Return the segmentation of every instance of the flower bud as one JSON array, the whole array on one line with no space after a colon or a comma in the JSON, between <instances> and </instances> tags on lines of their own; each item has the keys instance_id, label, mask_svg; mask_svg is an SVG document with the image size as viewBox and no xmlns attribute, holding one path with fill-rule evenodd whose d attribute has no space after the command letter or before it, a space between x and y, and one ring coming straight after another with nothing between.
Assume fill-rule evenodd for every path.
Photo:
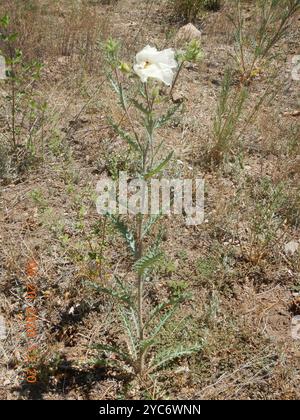
<instances>
[{"instance_id":1,"label":"flower bud","mask_svg":"<svg viewBox=\"0 0 300 420\"><path fill-rule=\"evenodd\" d=\"M119 42L113 39L114 38L109 38L106 43L105 45L105 49L108 54L114 56L118 53L119 49Z\"/></svg>"},{"instance_id":2,"label":"flower bud","mask_svg":"<svg viewBox=\"0 0 300 420\"><path fill-rule=\"evenodd\" d=\"M201 48L200 43L198 40L192 40L188 45L186 50L184 54L184 60L190 62L195 62L200 61L200 60L203 56L203 52Z\"/></svg>"},{"instance_id":3,"label":"flower bud","mask_svg":"<svg viewBox=\"0 0 300 420\"><path fill-rule=\"evenodd\" d=\"M124 73L128 73L127 74L131 72L131 68L130 67L127 63L123 62L121 62L119 68L120 71Z\"/></svg>"},{"instance_id":4,"label":"flower bud","mask_svg":"<svg viewBox=\"0 0 300 420\"><path fill-rule=\"evenodd\" d=\"M156 99L159 95L159 89L158 87L154 87L152 90L151 94L154 99Z\"/></svg>"}]
</instances>

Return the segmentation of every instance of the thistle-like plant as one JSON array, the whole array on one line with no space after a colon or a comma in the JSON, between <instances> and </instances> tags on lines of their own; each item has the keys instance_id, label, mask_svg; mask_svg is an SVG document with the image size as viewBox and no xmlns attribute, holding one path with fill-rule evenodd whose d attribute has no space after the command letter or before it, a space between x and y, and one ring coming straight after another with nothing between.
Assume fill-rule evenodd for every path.
<instances>
[{"instance_id":1,"label":"thistle-like plant","mask_svg":"<svg viewBox=\"0 0 300 420\"><path fill-rule=\"evenodd\" d=\"M150 282L154 270L158 270L164 255L160 247L163 234L160 214L146 216L140 212L126 221L118 215L108 213L107 216L124 239L130 252L132 260L132 270L135 274L135 283L130 282L115 276L116 287L112 289L93 284L98 291L108 294L121 303L118 307L120 318L126 334L126 348L99 344L95 347L102 351L114 353L121 360L131 367L136 374L144 375L162 367L172 360L198 351L202 345L198 343L192 346L182 343L174 348L162 348L161 340L176 310L190 296L184 291L180 294L170 294L169 298L153 307L147 295L151 286ZM148 46L138 53L132 71L129 65L119 59L120 45L110 38L105 47L106 54L109 65L108 79L118 98L119 104L123 111L122 124L111 120L112 127L118 136L122 138L133 155L136 163L132 176L149 183L153 177L161 177L173 157L173 153L164 151L164 142L159 139L159 130L169 122L176 112L180 112L181 104L173 104L170 93L164 90L162 84L172 88L177 79L176 75L182 68L176 60L175 52L171 49L160 51ZM193 43L188 48L180 62L187 59L183 57L198 58L200 54L200 47ZM122 82L125 78L128 82L126 88ZM154 235L154 226L158 227L158 233ZM128 130L123 129L126 118Z\"/></svg>"}]
</instances>

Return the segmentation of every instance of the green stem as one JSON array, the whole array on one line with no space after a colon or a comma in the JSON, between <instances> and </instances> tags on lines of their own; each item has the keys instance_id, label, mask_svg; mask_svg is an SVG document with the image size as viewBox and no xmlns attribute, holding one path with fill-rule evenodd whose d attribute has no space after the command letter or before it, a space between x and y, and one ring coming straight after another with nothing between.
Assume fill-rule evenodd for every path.
<instances>
[{"instance_id":1,"label":"green stem","mask_svg":"<svg viewBox=\"0 0 300 420\"><path fill-rule=\"evenodd\" d=\"M143 308L143 302L144 282L143 275L138 274L137 280L138 298L138 312L139 334L140 345L144 339L144 331ZM142 234L143 220L143 216L138 214L137 229L137 258L140 259L143 254L143 243ZM138 356L138 370L141 375L143 374L145 361L144 352L141 348Z\"/></svg>"},{"instance_id":2,"label":"green stem","mask_svg":"<svg viewBox=\"0 0 300 420\"><path fill-rule=\"evenodd\" d=\"M181 63L177 72L174 80L171 87L170 94L171 99L172 97L173 91L178 80L179 75L181 72L183 68L185 61L181 61L183 62Z\"/></svg>"},{"instance_id":3,"label":"green stem","mask_svg":"<svg viewBox=\"0 0 300 420\"><path fill-rule=\"evenodd\" d=\"M130 115L127 107L124 100L124 98L123 96L122 107L123 109L132 129L136 140L141 150L142 150L142 146L140 142L139 136L136 130ZM119 89L120 95L123 95L122 88L122 86L117 69L115 69L115 74Z\"/></svg>"},{"instance_id":4,"label":"green stem","mask_svg":"<svg viewBox=\"0 0 300 420\"><path fill-rule=\"evenodd\" d=\"M145 331L144 326L144 281L143 274L138 274L137 278L138 300L138 313L139 335L140 348L138 356L138 371L141 376L144 374L145 368L145 350L141 348L141 344L144 340L145 336L144 331ZM144 175L147 169L149 150L151 153L151 161L153 158L153 132L154 128L152 112L153 112L154 100L151 100L148 90L147 84L144 85L145 92L148 108L147 124L148 138L142 156L142 175ZM143 221L144 219L142 214L137 215L137 259L142 258L143 254Z\"/></svg>"}]
</instances>

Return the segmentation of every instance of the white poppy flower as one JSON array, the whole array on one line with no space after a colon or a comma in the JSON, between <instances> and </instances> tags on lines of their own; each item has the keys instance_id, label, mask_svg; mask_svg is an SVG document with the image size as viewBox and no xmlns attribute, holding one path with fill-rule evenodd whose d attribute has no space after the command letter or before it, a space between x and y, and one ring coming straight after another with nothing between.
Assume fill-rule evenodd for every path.
<instances>
[{"instance_id":1,"label":"white poppy flower","mask_svg":"<svg viewBox=\"0 0 300 420\"><path fill-rule=\"evenodd\" d=\"M134 71L140 78L143 83L147 82L147 78L153 78L161 81L167 85L171 86L174 76L174 72L178 65L175 59L175 53L173 49L166 49L162 51L157 51L157 49L148 45L141 51L136 55L136 63L134 66Z\"/></svg>"}]
</instances>

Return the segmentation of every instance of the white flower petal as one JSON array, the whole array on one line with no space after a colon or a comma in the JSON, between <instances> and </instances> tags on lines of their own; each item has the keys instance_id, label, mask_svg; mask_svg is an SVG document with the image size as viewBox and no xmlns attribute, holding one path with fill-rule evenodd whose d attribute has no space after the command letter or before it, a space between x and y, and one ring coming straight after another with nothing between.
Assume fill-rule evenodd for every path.
<instances>
[{"instance_id":1,"label":"white flower petal","mask_svg":"<svg viewBox=\"0 0 300 420\"><path fill-rule=\"evenodd\" d=\"M159 80L163 82L167 85L170 86L172 83L174 75L174 73L170 67L163 64L157 65L158 64L154 64L150 65L145 68L143 68L139 65L134 66L135 71L141 79L141 80L144 84L148 79L149 78L153 78Z\"/></svg>"},{"instance_id":2,"label":"white flower petal","mask_svg":"<svg viewBox=\"0 0 300 420\"><path fill-rule=\"evenodd\" d=\"M153 63L156 59L158 53L157 49L148 45L136 55L136 60L137 64L142 64L149 61Z\"/></svg>"},{"instance_id":3,"label":"white flower petal","mask_svg":"<svg viewBox=\"0 0 300 420\"><path fill-rule=\"evenodd\" d=\"M177 68L178 64L176 60L175 59L175 53L173 49L165 49L164 51L158 52L157 57L158 62L161 63L165 64L172 68Z\"/></svg>"},{"instance_id":4,"label":"white flower petal","mask_svg":"<svg viewBox=\"0 0 300 420\"><path fill-rule=\"evenodd\" d=\"M148 45L141 51L136 55L136 63L134 66L134 70L140 78L143 83L145 83L149 77L159 80L169 86L171 85L174 77L174 71L178 65L175 59L175 53L173 49L166 49L162 51L157 51L157 49Z\"/></svg>"},{"instance_id":5,"label":"white flower petal","mask_svg":"<svg viewBox=\"0 0 300 420\"><path fill-rule=\"evenodd\" d=\"M160 64L159 66L161 74L161 78L160 80L164 82L167 86L171 86L173 81L174 76L174 72L172 68L164 64Z\"/></svg>"},{"instance_id":6,"label":"white flower petal","mask_svg":"<svg viewBox=\"0 0 300 420\"><path fill-rule=\"evenodd\" d=\"M142 83L146 83L148 78L148 76L145 71L144 66L143 66L139 64L135 64L133 68L135 72L140 78L142 82Z\"/></svg>"}]
</instances>

